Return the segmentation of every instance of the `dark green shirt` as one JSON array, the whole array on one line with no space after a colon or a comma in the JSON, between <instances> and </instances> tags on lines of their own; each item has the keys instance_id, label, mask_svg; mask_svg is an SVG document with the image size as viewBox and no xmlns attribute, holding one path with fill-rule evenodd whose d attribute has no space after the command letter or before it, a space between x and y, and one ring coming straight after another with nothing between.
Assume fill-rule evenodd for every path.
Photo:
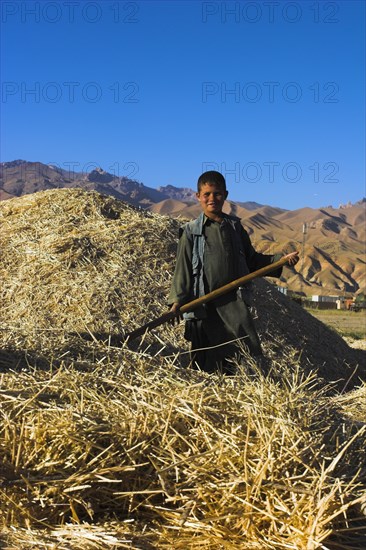
<instances>
[{"instance_id":1,"label":"dark green shirt","mask_svg":"<svg viewBox=\"0 0 366 550\"><path fill-rule=\"evenodd\" d=\"M205 216L204 221L204 228L205 244L203 266L205 293L210 292L228 283L242 275L238 270L238 262L234 255L233 248L233 228L224 215L222 223L216 222ZM178 244L176 267L168 300L169 304L175 303L184 304L195 298L193 294L192 259L192 245L184 230ZM274 256L257 253L251 244L248 233L241 227L244 251L250 273L271 263L278 258ZM278 276L277 272L274 276Z\"/></svg>"}]
</instances>

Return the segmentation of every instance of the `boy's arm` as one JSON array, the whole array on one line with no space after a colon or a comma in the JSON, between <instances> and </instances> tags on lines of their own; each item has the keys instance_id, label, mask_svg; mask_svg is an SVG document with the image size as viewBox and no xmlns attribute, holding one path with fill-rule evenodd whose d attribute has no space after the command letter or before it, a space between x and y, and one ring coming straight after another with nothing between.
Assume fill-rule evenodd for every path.
<instances>
[{"instance_id":1,"label":"boy's arm","mask_svg":"<svg viewBox=\"0 0 366 550\"><path fill-rule=\"evenodd\" d=\"M176 264L168 299L168 303L174 307L180 306L192 299L191 293L192 285L192 246L184 231L183 232L178 243Z\"/></svg>"}]
</instances>

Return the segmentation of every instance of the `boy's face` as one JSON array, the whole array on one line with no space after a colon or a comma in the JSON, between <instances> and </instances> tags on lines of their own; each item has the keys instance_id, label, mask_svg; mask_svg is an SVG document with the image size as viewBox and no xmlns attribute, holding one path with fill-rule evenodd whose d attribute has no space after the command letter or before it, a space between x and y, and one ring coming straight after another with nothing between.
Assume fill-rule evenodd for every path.
<instances>
[{"instance_id":1,"label":"boy's face","mask_svg":"<svg viewBox=\"0 0 366 550\"><path fill-rule=\"evenodd\" d=\"M200 191L196 195L197 198L201 205L203 211L206 216L214 219L222 214L222 210L223 206L228 194L228 192L222 189L222 187L216 184L212 183L206 183L202 185Z\"/></svg>"}]
</instances>

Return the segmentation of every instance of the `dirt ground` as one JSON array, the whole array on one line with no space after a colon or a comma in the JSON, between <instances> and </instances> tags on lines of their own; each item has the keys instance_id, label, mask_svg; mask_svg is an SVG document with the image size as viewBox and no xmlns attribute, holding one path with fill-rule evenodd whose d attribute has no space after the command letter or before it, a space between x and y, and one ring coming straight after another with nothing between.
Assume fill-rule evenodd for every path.
<instances>
[{"instance_id":1,"label":"dirt ground","mask_svg":"<svg viewBox=\"0 0 366 550\"><path fill-rule=\"evenodd\" d=\"M347 342L350 347L357 349L366 350L366 339L360 339L362 340L355 339L357 340L348 337L344 337L345 341Z\"/></svg>"},{"instance_id":2,"label":"dirt ground","mask_svg":"<svg viewBox=\"0 0 366 550\"><path fill-rule=\"evenodd\" d=\"M359 349L366 349L366 310L357 312L333 310L320 310L308 309L306 310L325 324L337 331L347 342L351 347Z\"/></svg>"}]
</instances>

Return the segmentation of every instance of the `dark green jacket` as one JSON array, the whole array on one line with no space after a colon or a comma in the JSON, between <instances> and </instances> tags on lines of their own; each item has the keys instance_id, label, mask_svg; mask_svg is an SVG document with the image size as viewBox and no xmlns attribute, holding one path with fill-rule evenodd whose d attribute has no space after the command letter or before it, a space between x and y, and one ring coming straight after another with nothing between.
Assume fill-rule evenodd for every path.
<instances>
[{"instance_id":1,"label":"dark green jacket","mask_svg":"<svg viewBox=\"0 0 366 550\"><path fill-rule=\"evenodd\" d=\"M251 243L248 233L244 229L238 217L224 215L221 224L211 220L202 213L197 219L189 222L182 228L178 247L176 267L172 282L169 298L169 304L177 303L181 305L220 287L235 279L257 270L279 259L280 255L266 255L256 252ZM250 301L250 284L236 292L224 297L219 303L234 299L234 294L238 294L248 305ZM191 313L186 315L186 318L205 318L205 308L200 308ZM282 269L274 271L271 276L280 277Z\"/></svg>"}]
</instances>

